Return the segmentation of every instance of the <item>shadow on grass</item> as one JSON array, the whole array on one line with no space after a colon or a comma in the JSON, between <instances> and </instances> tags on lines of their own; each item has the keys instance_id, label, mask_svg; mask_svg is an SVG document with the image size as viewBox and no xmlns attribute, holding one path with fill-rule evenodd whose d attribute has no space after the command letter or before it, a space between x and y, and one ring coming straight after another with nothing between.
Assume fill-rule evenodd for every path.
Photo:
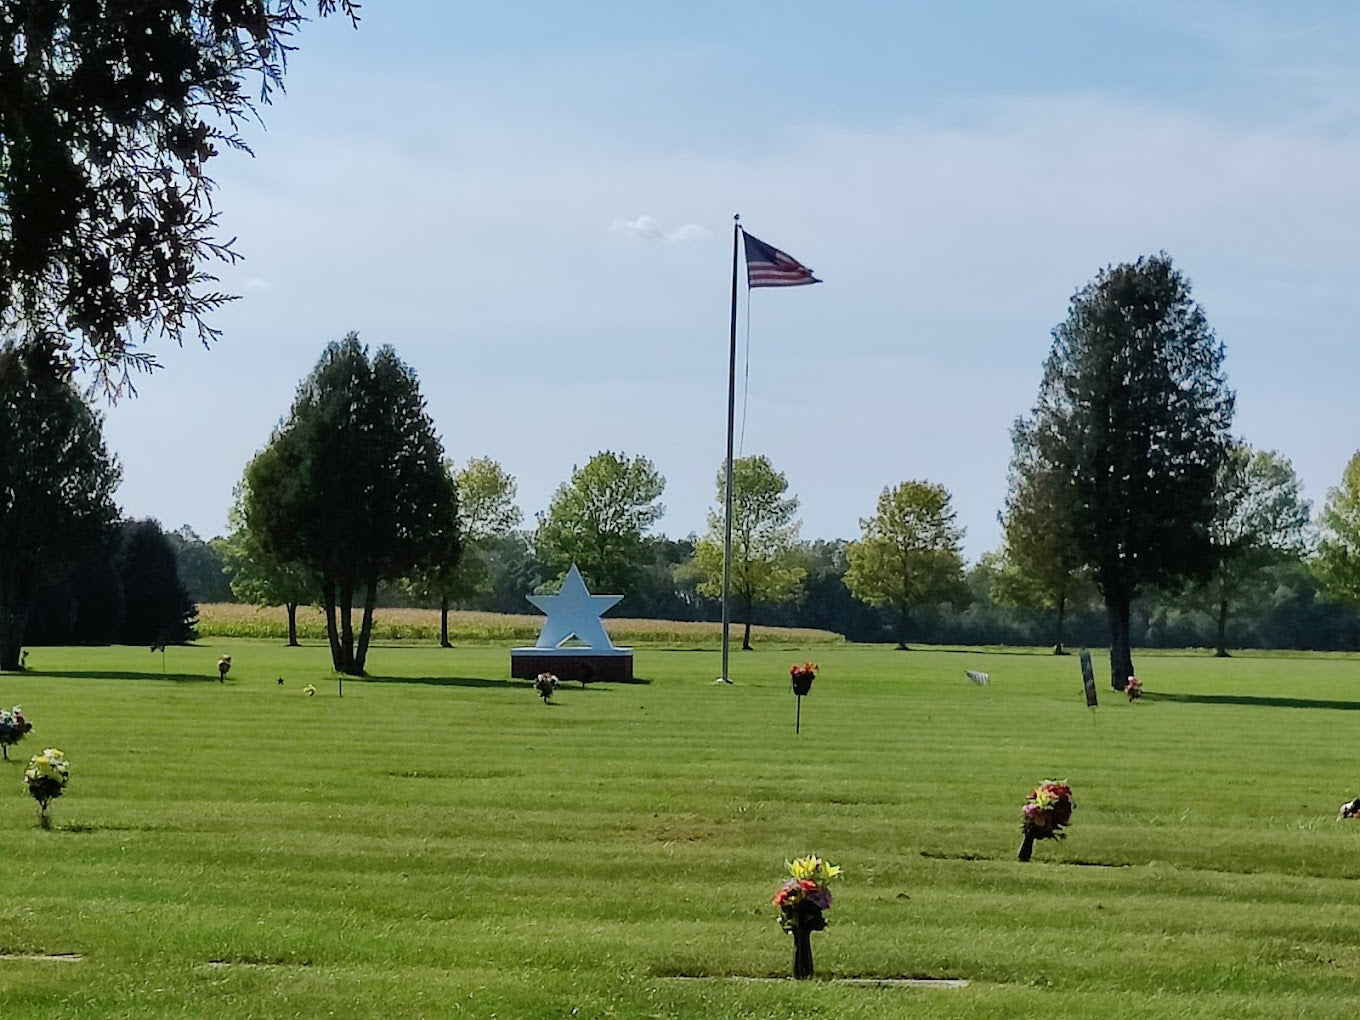
<instances>
[{"instance_id":1,"label":"shadow on grass","mask_svg":"<svg viewBox=\"0 0 1360 1020\"><path fill-rule=\"evenodd\" d=\"M974 862L979 861L1011 861L1013 857L995 857L983 854L941 852L925 850L919 852L922 858L938 860ZM1101 868L1128 868L1134 866L1127 862L1109 862L1078 859L1052 860L1041 862L1058 866L1092 867ZM910 898L900 893L898 898Z\"/></svg>"},{"instance_id":2,"label":"shadow on grass","mask_svg":"<svg viewBox=\"0 0 1360 1020\"><path fill-rule=\"evenodd\" d=\"M920 646L910 646L905 649L895 648L894 651L911 653L915 651L974 656L1013 656L1031 658L1040 658L1067 659L1073 654L1067 651L1056 655L1051 648L1037 648L1030 650L1012 650L996 648L941 648L922 645Z\"/></svg>"},{"instance_id":3,"label":"shadow on grass","mask_svg":"<svg viewBox=\"0 0 1360 1020\"><path fill-rule=\"evenodd\" d=\"M1350 711L1360 711L1360 701L1329 700L1271 696L1188 694L1161 692L1147 692L1142 695L1144 700L1184 703L1315 709Z\"/></svg>"},{"instance_id":4,"label":"shadow on grass","mask_svg":"<svg viewBox=\"0 0 1360 1020\"><path fill-rule=\"evenodd\" d=\"M157 827L149 825L131 825L88 823L67 823L51 826L57 831L75 834L87 834L104 831L157 831Z\"/></svg>"},{"instance_id":5,"label":"shadow on grass","mask_svg":"<svg viewBox=\"0 0 1360 1020\"><path fill-rule=\"evenodd\" d=\"M515 689L532 688L532 681L516 679L494 679L478 677L422 676L421 677L368 675L360 678L345 677L346 682L359 682L405 684L419 684L450 687ZM583 690L595 691L619 684L630 685L648 685L651 681L646 679L635 679L631 681L597 681L588 683ZM557 692L580 692L583 688L579 681L562 681Z\"/></svg>"},{"instance_id":6,"label":"shadow on grass","mask_svg":"<svg viewBox=\"0 0 1360 1020\"><path fill-rule=\"evenodd\" d=\"M207 673L197 674L189 674L152 671L112 671L90 670L40 670L28 669L17 676L86 679L129 680L156 680L182 682L201 682L218 681L219 677Z\"/></svg>"},{"instance_id":7,"label":"shadow on grass","mask_svg":"<svg viewBox=\"0 0 1360 1020\"><path fill-rule=\"evenodd\" d=\"M466 677L443 677L377 676L372 675L361 678L346 678L347 681L405 684L418 684L472 688L520 689L533 687L533 681L514 679L497 679ZM599 692L618 685L648 685L652 682L648 679L635 678L629 681L593 681L583 685L578 681L561 681L556 693Z\"/></svg>"},{"instance_id":8,"label":"shadow on grass","mask_svg":"<svg viewBox=\"0 0 1360 1020\"><path fill-rule=\"evenodd\" d=\"M920 856L924 858L942 860L984 861L997 859L986 855L969 853L952 853L924 850L920 852Z\"/></svg>"},{"instance_id":9,"label":"shadow on grass","mask_svg":"<svg viewBox=\"0 0 1360 1020\"><path fill-rule=\"evenodd\" d=\"M969 980L955 977L939 977L918 973L912 975L900 974L875 974L867 972L840 973L822 970L809 979L804 987L820 983L884 988L897 986L904 987L968 987ZM774 971L757 974L703 968L690 971L674 968L652 969L652 975L664 979L686 981L732 981L775 984L792 983L796 980L791 973Z\"/></svg>"},{"instance_id":10,"label":"shadow on grass","mask_svg":"<svg viewBox=\"0 0 1360 1020\"><path fill-rule=\"evenodd\" d=\"M394 676L368 675L363 677L344 677L345 683L418 684L439 686L473 688L524 688L533 686L528 681L452 676Z\"/></svg>"}]
</instances>

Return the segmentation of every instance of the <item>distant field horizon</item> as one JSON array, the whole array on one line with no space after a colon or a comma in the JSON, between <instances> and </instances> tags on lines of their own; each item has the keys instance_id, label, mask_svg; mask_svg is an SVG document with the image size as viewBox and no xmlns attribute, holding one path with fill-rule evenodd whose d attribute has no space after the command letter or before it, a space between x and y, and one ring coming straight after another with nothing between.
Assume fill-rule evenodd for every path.
<instances>
[{"instance_id":1,"label":"distant field horizon","mask_svg":"<svg viewBox=\"0 0 1360 1020\"><path fill-rule=\"evenodd\" d=\"M287 614L283 607L263 607L242 603L200 603L198 629L203 638L230 637L287 638ZM450 639L465 641L512 641L533 644L547 618L540 614L506 614L476 611L450 610L449 617ZM711 622L656 620L607 616L602 620L614 644L662 644L721 640L721 623ZM438 641L440 636L440 610L404 607L375 610L374 641L404 640ZM835 632L805 628L786 628L757 625L752 627L752 641L782 645L823 645L844 643L846 639ZM297 612L298 638L326 641L325 616L319 606L300 606ZM735 642L739 644L744 625L733 623L731 633Z\"/></svg>"}]
</instances>

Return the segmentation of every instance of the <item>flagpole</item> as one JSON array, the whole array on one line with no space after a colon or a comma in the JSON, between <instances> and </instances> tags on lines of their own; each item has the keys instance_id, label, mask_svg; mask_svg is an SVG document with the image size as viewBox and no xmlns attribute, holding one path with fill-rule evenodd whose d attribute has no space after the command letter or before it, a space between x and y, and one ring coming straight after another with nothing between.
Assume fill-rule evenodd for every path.
<instances>
[{"instance_id":1,"label":"flagpole","mask_svg":"<svg viewBox=\"0 0 1360 1020\"><path fill-rule=\"evenodd\" d=\"M731 557L732 518L734 498L733 465L737 347L738 257L738 243L741 230L740 215L736 214L734 218L732 260L730 337L725 476L724 546L722 592L722 664L721 679L730 683L729 656Z\"/></svg>"}]
</instances>

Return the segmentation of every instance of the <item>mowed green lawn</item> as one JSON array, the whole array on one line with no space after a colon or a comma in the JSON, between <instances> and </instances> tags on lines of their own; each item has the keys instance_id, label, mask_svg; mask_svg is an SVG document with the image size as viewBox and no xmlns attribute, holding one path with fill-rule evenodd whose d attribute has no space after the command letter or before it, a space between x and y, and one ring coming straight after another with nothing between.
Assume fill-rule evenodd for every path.
<instances>
[{"instance_id":1,"label":"mowed green lawn","mask_svg":"<svg viewBox=\"0 0 1360 1020\"><path fill-rule=\"evenodd\" d=\"M1360 986L1360 824L1335 821L1339 803L1360 794L1360 658L1138 656L1147 698L1131 706L1104 683L1095 718L1083 705L1077 659L1003 651L894 650L848 646L814 651L822 666L795 737L788 650L733 654L736 686L715 686L717 651L638 650L638 685L567 686L549 707L509 674L506 648L375 647L369 679L336 685L325 648L221 639L161 656L139 649L33 649L27 675L0 675L0 704L21 704L36 728L0 769L0 1016L25 1017L1353 1017ZM768 905L789 856L817 852L846 869L826 931L813 937L819 981L744 981L789 973L792 946ZM1020 802L1043 778L1068 779L1078 804L1067 841L1038 843L1033 863L1017 864ZM28 756L51 744L68 753L73 776L46 832L20 778ZM919 976L968 979L968 988L872 987L822 979ZM214 664L223 651L235 659L228 683L218 684ZM969 684L965 669L988 670L991 686Z\"/></svg>"}]
</instances>

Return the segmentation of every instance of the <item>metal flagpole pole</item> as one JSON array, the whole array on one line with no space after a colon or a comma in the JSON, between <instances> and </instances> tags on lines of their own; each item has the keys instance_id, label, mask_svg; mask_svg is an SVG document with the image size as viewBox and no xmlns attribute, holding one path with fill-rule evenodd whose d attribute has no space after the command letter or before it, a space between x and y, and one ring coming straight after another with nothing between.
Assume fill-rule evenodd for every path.
<instances>
[{"instance_id":1,"label":"metal flagpole pole","mask_svg":"<svg viewBox=\"0 0 1360 1020\"><path fill-rule=\"evenodd\" d=\"M724 549L722 593L722 680L731 682L729 670L729 654L731 559L732 516L733 508L733 462L735 407L735 384L737 353L738 242L741 230L739 213L734 218L732 261L730 338L725 477Z\"/></svg>"}]
</instances>

